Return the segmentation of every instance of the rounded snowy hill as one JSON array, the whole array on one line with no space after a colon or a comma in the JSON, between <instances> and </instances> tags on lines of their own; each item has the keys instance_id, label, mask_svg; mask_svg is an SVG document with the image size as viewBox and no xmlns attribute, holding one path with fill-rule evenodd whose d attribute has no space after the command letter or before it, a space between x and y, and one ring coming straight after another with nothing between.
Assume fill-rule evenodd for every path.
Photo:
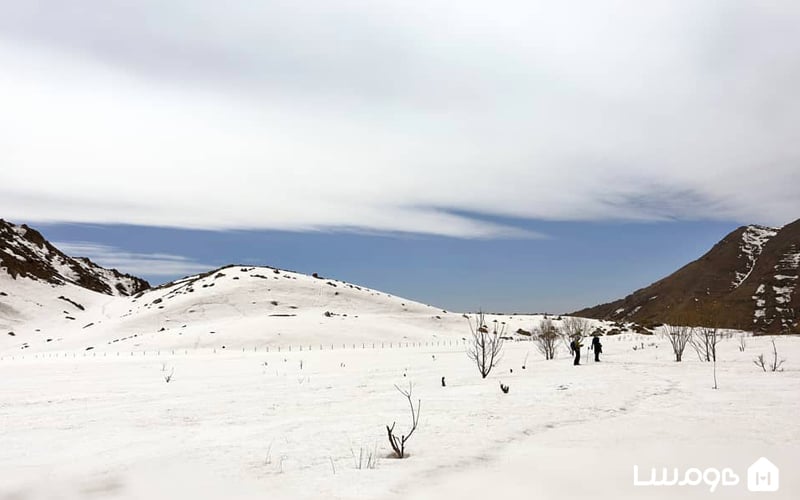
<instances>
[{"instance_id":1,"label":"rounded snowy hill","mask_svg":"<svg viewBox=\"0 0 800 500\"><path fill-rule=\"evenodd\" d=\"M0 221L0 348L0 352L85 351L109 351L122 353L185 349L242 349L343 347L440 342L454 343L471 336L467 316L342 281L267 267L239 266L233 265L152 288L143 280L95 265L88 260L68 256L49 243L34 229ZM531 331L545 318L541 315L486 314L487 324L510 337L529 339ZM592 328L602 325L596 321Z\"/></svg>"},{"instance_id":2,"label":"rounded snowy hill","mask_svg":"<svg viewBox=\"0 0 800 500\"><path fill-rule=\"evenodd\" d=\"M208 347L245 348L273 345L290 346L352 343L433 341L443 335L452 338L455 331L468 331L465 319L460 315L346 282L266 267L229 266L205 274L189 277L141 292L131 297L87 296L86 291L80 290L83 310L72 311L74 320L67 323L45 316L27 323L17 334L34 350L50 349L57 350L93 349L130 350ZM64 289L65 299L71 290Z\"/></svg>"}]
</instances>

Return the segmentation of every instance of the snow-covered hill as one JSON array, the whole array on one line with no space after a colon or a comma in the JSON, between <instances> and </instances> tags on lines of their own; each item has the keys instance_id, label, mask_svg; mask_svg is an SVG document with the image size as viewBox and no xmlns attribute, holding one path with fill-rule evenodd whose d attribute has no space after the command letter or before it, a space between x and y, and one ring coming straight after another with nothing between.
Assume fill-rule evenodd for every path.
<instances>
[{"instance_id":1,"label":"snow-covered hill","mask_svg":"<svg viewBox=\"0 0 800 500\"><path fill-rule=\"evenodd\" d=\"M87 311L117 298L122 298L149 288L149 284L145 281L132 276L98 266L88 259L69 257L47 241L39 232L25 225L15 225L0 219L0 331L3 337L0 346L11 343L22 348L29 344L17 334L27 330L30 325L47 325L50 335L43 340L53 342L54 332L73 329L87 315Z\"/></svg>"},{"instance_id":2,"label":"snow-covered hill","mask_svg":"<svg viewBox=\"0 0 800 500\"><path fill-rule=\"evenodd\" d=\"M395 341L436 337L442 331L446 316L463 317L436 308L348 283L264 267L229 266L205 274L189 277L156 288L140 291L133 296L109 296L67 282L55 283L0 271L0 327L8 331L0 339L0 348L22 348L36 350L65 350L95 348L131 349L242 346L335 342Z\"/></svg>"},{"instance_id":3,"label":"snow-covered hill","mask_svg":"<svg viewBox=\"0 0 800 500\"><path fill-rule=\"evenodd\" d=\"M152 288L141 280L96 266L88 260L66 256L31 228L4 223L3 247L13 260L6 259L0 272L0 352L85 351L115 351L120 352L208 348L217 349L253 349L282 346L307 349L320 347L448 341L458 341L471 335L466 314L453 312L347 282L272 268L233 265ZM486 320L510 337L522 339L544 319L543 315L488 314ZM614 324L594 320L590 327L611 330ZM87 282L107 286L86 286Z\"/></svg>"},{"instance_id":4,"label":"snow-covered hill","mask_svg":"<svg viewBox=\"0 0 800 500\"><path fill-rule=\"evenodd\" d=\"M88 347L122 349L155 349L215 346L219 348L354 342L395 342L435 338L447 330L445 318L450 315L463 322L463 318L443 310L348 283L265 267L228 266L203 275L194 276L103 305L90 311L86 319L93 323L79 338L64 339L62 348Z\"/></svg>"},{"instance_id":5,"label":"snow-covered hill","mask_svg":"<svg viewBox=\"0 0 800 500\"><path fill-rule=\"evenodd\" d=\"M189 277L127 297L110 297L75 287L63 286L58 289L62 298L48 303L42 300L40 310L51 309L51 314L29 314L27 320L16 325L14 336L0 337L0 350L27 349L31 351L136 351L207 348L222 349L255 349L270 346L314 348L347 345L389 344L459 340L469 335L468 315L452 312L346 282L267 267L229 266L205 274ZM512 315L488 314L485 319L512 337L524 338L543 319L544 315ZM22 286L30 288L21 294L33 296L44 291L39 283L22 281L14 284L19 294ZM594 320L590 326L611 329L614 325Z\"/></svg>"}]
</instances>

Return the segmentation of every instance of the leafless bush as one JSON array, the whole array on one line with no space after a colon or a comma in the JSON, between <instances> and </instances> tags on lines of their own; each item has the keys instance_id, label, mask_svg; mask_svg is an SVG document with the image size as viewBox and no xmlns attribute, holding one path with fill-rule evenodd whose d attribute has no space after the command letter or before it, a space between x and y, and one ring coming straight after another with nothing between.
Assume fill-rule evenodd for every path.
<instances>
[{"instance_id":1,"label":"leafless bush","mask_svg":"<svg viewBox=\"0 0 800 500\"><path fill-rule=\"evenodd\" d=\"M500 385L501 391L506 394L509 392L509 387L508 385L504 385L501 381Z\"/></svg>"},{"instance_id":2,"label":"leafless bush","mask_svg":"<svg viewBox=\"0 0 800 500\"><path fill-rule=\"evenodd\" d=\"M782 366L786 360L784 359L778 360L778 354L774 338L771 342L773 349L773 357L772 362L768 364L764 356L764 354L760 354L754 359L754 363L761 368L765 373L769 367L770 372L782 371Z\"/></svg>"},{"instance_id":3,"label":"leafless bush","mask_svg":"<svg viewBox=\"0 0 800 500\"><path fill-rule=\"evenodd\" d=\"M738 347L740 352L744 352L746 348L746 337L744 333L741 333L738 338L739 340L739 345Z\"/></svg>"},{"instance_id":4,"label":"leafless bush","mask_svg":"<svg viewBox=\"0 0 800 500\"><path fill-rule=\"evenodd\" d=\"M667 325L665 329L665 335L672 347L677 362L681 362L684 351L686 347L693 335L692 329L685 326L671 325Z\"/></svg>"},{"instance_id":5,"label":"leafless bush","mask_svg":"<svg viewBox=\"0 0 800 500\"><path fill-rule=\"evenodd\" d=\"M393 422L392 426L386 426L389 442L397 458L401 459L405 457L405 445L417 428L420 414L421 404L421 400L418 400L417 408L413 407L412 392L413 387L410 383L408 390L404 390L395 385L396 389L407 398L410 406L412 421L412 426L408 434L399 437L394 434L394 430L396 422Z\"/></svg>"},{"instance_id":6,"label":"leafless bush","mask_svg":"<svg viewBox=\"0 0 800 500\"><path fill-rule=\"evenodd\" d=\"M690 337L690 342L701 361L710 362L713 364L713 369L714 389L718 389L716 373L717 349L717 345L722 341L723 337L717 328L713 327L700 327L694 330L694 334Z\"/></svg>"},{"instance_id":7,"label":"leafless bush","mask_svg":"<svg viewBox=\"0 0 800 500\"><path fill-rule=\"evenodd\" d=\"M716 346L722 339L717 328L705 327L700 327L694 330L694 334L690 338L690 342L697 353L701 361L711 362L716 360Z\"/></svg>"},{"instance_id":8,"label":"leafless bush","mask_svg":"<svg viewBox=\"0 0 800 500\"><path fill-rule=\"evenodd\" d=\"M495 319L494 325L492 330L486 325L483 312L479 312L473 325L472 320L468 320L471 331L471 338L467 347L467 354L470 359L475 362L481 374L482 378L486 378L491 371L500 361L504 342L503 337L505 330L505 324L502 324L501 328L498 332L498 323Z\"/></svg>"},{"instance_id":9,"label":"leafless bush","mask_svg":"<svg viewBox=\"0 0 800 500\"><path fill-rule=\"evenodd\" d=\"M555 353L557 349L558 341L560 337L558 328L553 323L550 319L545 319L533 330L534 332L532 336L533 341L535 342L540 353L544 355L546 360L554 359Z\"/></svg>"},{"instance_id":10,"label":"leafless bush","mask_svg":"<svg viewBox=\"0 0 800 500\"><path fill-rule=\"evenodd\" d=\"M563 320L560 332L563 341L567 347L567 348L571 350L570 346L572 342L576 337L581 338L585 337L588 334L590 323L587 319L575 317L568 317Z\"/></svg>"},{"instance_id":11,"label":"leafless bush","mask_svg":"<svg viewBox=\"0 0 800 500\"><path fill-rule=\"evenodd\" d=\"M568 317L562 321L562 328L564 335L570 338L577 336L583 337L588 334L590 323L586 318Z\"/></svg>"},{"instance_id":12,"label":"leafless bush","mask_svg":"<svg viewBox=\"0 0 800 500\"><path fill-rule=\"evenodd\" d=\"M168 375L164 375L164 379L166 383L170 383L172 379L174 373L174 369L173 367Z\"/></svg>"}]
</instances>

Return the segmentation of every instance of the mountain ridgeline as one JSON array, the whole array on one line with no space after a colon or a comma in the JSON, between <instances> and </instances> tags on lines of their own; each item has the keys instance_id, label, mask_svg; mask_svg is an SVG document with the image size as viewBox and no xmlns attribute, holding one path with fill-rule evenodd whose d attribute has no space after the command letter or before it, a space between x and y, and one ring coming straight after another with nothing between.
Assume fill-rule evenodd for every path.
<instances>
[{"instance_id":1,"label":"mountain ridgeline","mask_svg":"<svg viewBox=\"0 0 800 500\"><path fill-rule=\"evenodd\" d=\"M668 276L619 300L576 311L572 315L615 321L630 321L646 325L664 323L711 326L749 330L759 334L800 333L800 294L796 293L800 277L800 219L781 228L772 228L754 225L740 227L726 236L704 255Z\"/></svg>"},{"instance_id":2,"label":"mountain ridgeline","mask_svg":"<svg viewBox=\"0 0 800 500\"><path fill-rule=\"evenodd\" d=\"M13 279L25 278L55 285L70 283L86 289L108 295L129 296L150 288L147 281L115 270L100 267L87 258L73 258L66 255L50 243L37 231L25 225L15 225L0 219L0 268L4 268Z\"/></svg>"},{"instance_id":3,"label":"mountain ridgeline","mask_svg":"<svg viewBox=\"0 0 800 500\"><path fill-rule=\"evenodd\" d=\"M105 328L112 332L169 331L169 325L178 322L187 334L195 327L211 335L219 335L218 330L207 328L210 323L234 324L248 332L279 322L282 334L290 332L288 317L312 319L315 326L320 316L338 319L342 326L372 312L406 315L412 313L422 315L424 328L440 327L447 312L348 283L269 268L231 266L153 288L140 278L98 266L86 258L73 258L61 252L37 231L25 225L15 225L0 219L0 327L9 329L8 336L18 339L18 333L42 336L49 343L47 329L56 326L64 332L72 325L81 330ZM631 322L648 327L663 323L714 326L747 330L763 334L800 333L800 294L796 293L800 275L800 219L779 229L752 225L731 232L704 255L665 278L622 299L577 311L570 315L614 322ZM297 332L305 332L308 325L297 319Z\"/></svg>"},{"instance_id":4,"label":"mountain ridgeline","mask_svg":"<svg viewBox=\"0 0 800 500\"><path fill-rule=\"evenodd\" d=\"M7 351L112 351L119 352L203 349L256 349L322 346L327 347L396 345L400 343L458 341L465 326L461 315L366 287L314 274L309 275L265 266L230 265L153 287L143 280L95 265L87 259L69 257L31 227L1 221L0 226L0 355ZM516 323L515 331L527 323L528 319L505 317L503 321Z\"/></svg>"}]
</instances>

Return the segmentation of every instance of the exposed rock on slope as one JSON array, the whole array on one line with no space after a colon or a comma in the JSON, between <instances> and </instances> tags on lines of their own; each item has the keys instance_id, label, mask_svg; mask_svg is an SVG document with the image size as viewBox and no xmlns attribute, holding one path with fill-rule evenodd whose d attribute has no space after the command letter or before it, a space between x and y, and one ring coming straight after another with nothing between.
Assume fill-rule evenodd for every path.
<instances>
[{"instance_id":1,"label":"exposed rock on slope","mask_svg":"<svg viewBox=\"0 0 800 500\"><path fill-rule=\"evenodd\" d=\"M633 321L644 324L663 323L701 324L732 328L751 329L758 333L800 333L800 295L797 290L800 273L800 220L780 228L771 228L755 225L740 227L725 237L706 254L667 277L620 300L577 311L574 315L600 319Z\"/></svg>"},{"instance_id":2,"label":"exposed rock on slope","mask_svg":"<svg viewBox=\"0 0 800 500\"><path fill-rule=\"evenodd\" d=\"M63 285L69 283L97 292L108 295L132 295L149 288L147 281L110 269L103 268L93 263L87 258L70 258L51 244L37 231L25 225L18 226L0 219L0 267L15 280L19 277L32 279L55 285Z\"/></svg>"}]
</instances>

